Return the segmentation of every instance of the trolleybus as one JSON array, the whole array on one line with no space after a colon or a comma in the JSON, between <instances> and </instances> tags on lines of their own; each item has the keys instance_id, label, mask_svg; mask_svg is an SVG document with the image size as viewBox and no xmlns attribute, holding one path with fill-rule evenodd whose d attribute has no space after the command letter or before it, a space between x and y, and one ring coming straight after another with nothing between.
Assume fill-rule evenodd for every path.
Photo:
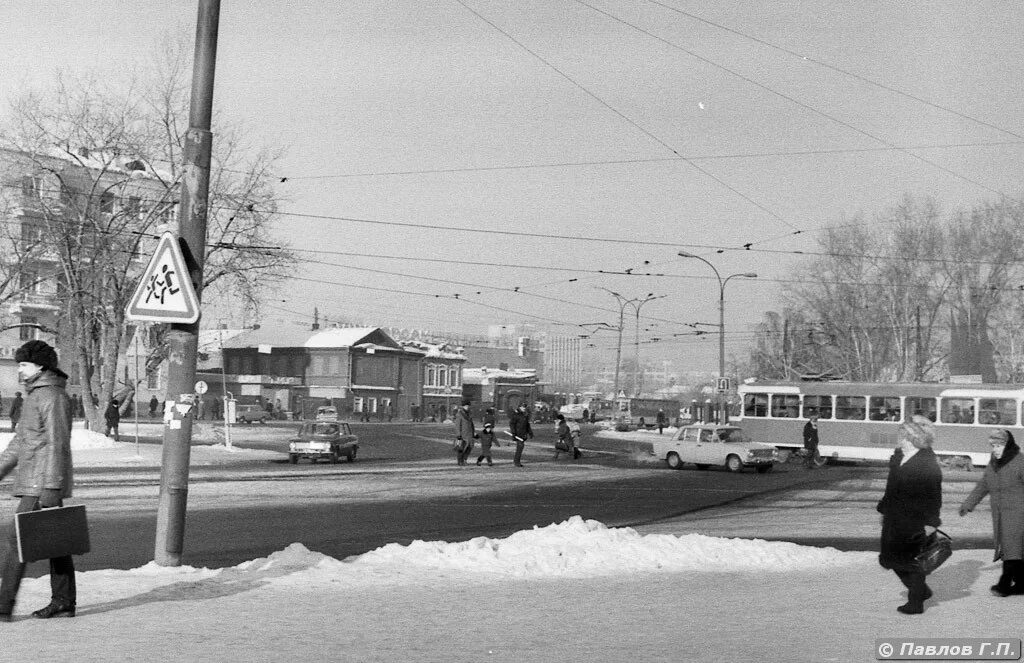
<instances>
[{"instance_id":1,"label":"trolleybus","mask_svg":"<svg viewBox=\"0 0 1024 663\"><path fill-rule=\"evenodd\" d=\"M752 438L772 444L781 450L802 449L802 429L810 414L818 414L819 450L823 458L867 460L888 460L897 443L898 424L919 413L936 423L935 451L941 457L969 458L972 465L986 465L991 455L987 439L992 430L1004 428L1023 441L1022 419L1024 403L1024 386L1004 384L806 382L752 382L738 386L742 409L737 419Z\"/></svg>"}]
</instances>

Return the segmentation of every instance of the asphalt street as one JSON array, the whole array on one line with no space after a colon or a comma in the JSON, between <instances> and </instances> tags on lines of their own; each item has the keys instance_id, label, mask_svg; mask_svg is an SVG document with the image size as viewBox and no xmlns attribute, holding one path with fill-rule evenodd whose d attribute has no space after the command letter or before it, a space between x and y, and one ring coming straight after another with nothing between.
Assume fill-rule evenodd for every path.
<instances>
[{"instance_id":1,"label":"asphalt street","mask_svg":"<svg viewBox=\"0 0 1024 663\"><path fill-rule=\"evenodd\" d=\"M876 466L840 466L811 472L793 464L780 465L766 475L749 471L733 474L720 469L672 471L649 458L643 444L584 437L585 457L578 462L552 459L553 433L541 426L527 450L525 468L513 468L508 444L495 450L495 467L458 467L450 450L449 429L442 424L354 424L361 446L356 463L288 465L284 455L292 425L258 427L238 433L236 445L281 451L281 460L246 461L221 468L196 468L191 477L183 563L199 567L221 567L268 555L295 542L342 560L392 542L406 544L416 539L458 541L481 536L496 538L579 515L613 526L640 526L660 523L715 507L746 507L793 489L825 489L837 482L884 476L884 468ZM76 475L76 498L89 506L93 552L76 560L79 569L134 568L153 560L159 468L88 468ZM797 542L871 551L878 543L872 538L811 535ZM46 573L45 565L33 565L29 570L38 575ZM978 542L959 542L967 547L984 547L989 541Z\"/></svg>"}]
</instances>

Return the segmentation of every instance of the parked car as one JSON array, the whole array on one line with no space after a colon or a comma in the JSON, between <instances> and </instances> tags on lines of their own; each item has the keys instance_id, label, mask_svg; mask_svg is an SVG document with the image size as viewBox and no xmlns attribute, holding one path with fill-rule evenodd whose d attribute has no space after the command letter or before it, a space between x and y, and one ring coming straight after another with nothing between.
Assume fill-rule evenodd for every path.
<instances>
[{"instance_id":1,"label":"parked car","mask_svg":"<svg viewBox=\"0 0 1024 663\"><path fill-rule=\"evenodd\" d=\"M289 444L289 461L295 465L300 458L307 458L314 463L321 459L327 459L337 464L343 456L350 462L355 461L359 445L357 436L352 434L348 422L316 420L302 423L296 436L292 438Z\"/></svg>"},{"instance_id":2,"label":"parked car","mask_svg":"<svg viewBox=\"0 0 1024 663\"><path fill-rule=\"evenodd\" d=\"M722 466L732 472L739 472L745 467L753 467L760 473L768 472L778 460L778 451L774 446L750 440L739 426L711 424L697 424L682 427L671 439L653 441L653 454L666 462L670 468L679 469L686 463L692 463L699 469L706 469L712 466Z\"/></svg>"},{"instance_id":3,"label":"parked car","mask_svg":"<svg viewBox=\"0 0 1024 663\"><path fill-rule=\"evenodd\" d=\"M246 423L250 424L257 421L261 424L265 424L270 417L269 413L259 405L255 404L237 404L235 408L235 414L236 422L241 423Z\"/></svg>"}]
</instances>

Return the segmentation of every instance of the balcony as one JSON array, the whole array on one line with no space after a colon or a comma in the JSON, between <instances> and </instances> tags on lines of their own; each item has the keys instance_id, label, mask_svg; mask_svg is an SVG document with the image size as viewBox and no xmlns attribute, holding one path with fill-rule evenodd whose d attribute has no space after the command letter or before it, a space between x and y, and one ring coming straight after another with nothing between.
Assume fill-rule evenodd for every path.
<instances>
[{"instance_id":1,"label":"balcony","mask_svg":"<svg viewBox=\"0 0 1024 663\"><path fill-rule=\"evenodd\" d=\"M59 311L59 307L54 294L25 293L13 299L10 308L11 314L17 314L27 310Z\"/></svg>"}]
</instances>

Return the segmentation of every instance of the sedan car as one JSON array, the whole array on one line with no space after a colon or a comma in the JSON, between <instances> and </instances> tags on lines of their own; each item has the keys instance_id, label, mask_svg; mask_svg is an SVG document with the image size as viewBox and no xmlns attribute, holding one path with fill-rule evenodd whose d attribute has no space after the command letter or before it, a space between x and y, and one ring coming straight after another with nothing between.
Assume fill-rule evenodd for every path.
<instances>
[{"instance_id":1,"label":"sedan car","mask_svg":"<svg viewBox=\"0 0 1024 663\"><path fill-rule=\"evenodd\" d=\"M300 458L307 458L314 463L321 459L326 459L337 464L343 456L350 462L355 461L359 445L357 436L352 434L348 422L315 420L303 422L296 436L289 442L289 461L295 465Z\"/></svg>"},{"instance_id":2,"label":"sedan car","mask_svg":"<svg viewBox=\"0 0 1024 663\"><path fill-rule=\"evenodd\" d=\"M774 446L750 440L738 426L713 424L695 424L682 427L671 439L653 442L653 455L664 460L672 469L681 469L685 463L691 463L701 470L713 466L722 466L732 472L739 472L745 467L754 467L760 474L769 471L778 459L778 451Z\"/></svg>"}]
</instances>

